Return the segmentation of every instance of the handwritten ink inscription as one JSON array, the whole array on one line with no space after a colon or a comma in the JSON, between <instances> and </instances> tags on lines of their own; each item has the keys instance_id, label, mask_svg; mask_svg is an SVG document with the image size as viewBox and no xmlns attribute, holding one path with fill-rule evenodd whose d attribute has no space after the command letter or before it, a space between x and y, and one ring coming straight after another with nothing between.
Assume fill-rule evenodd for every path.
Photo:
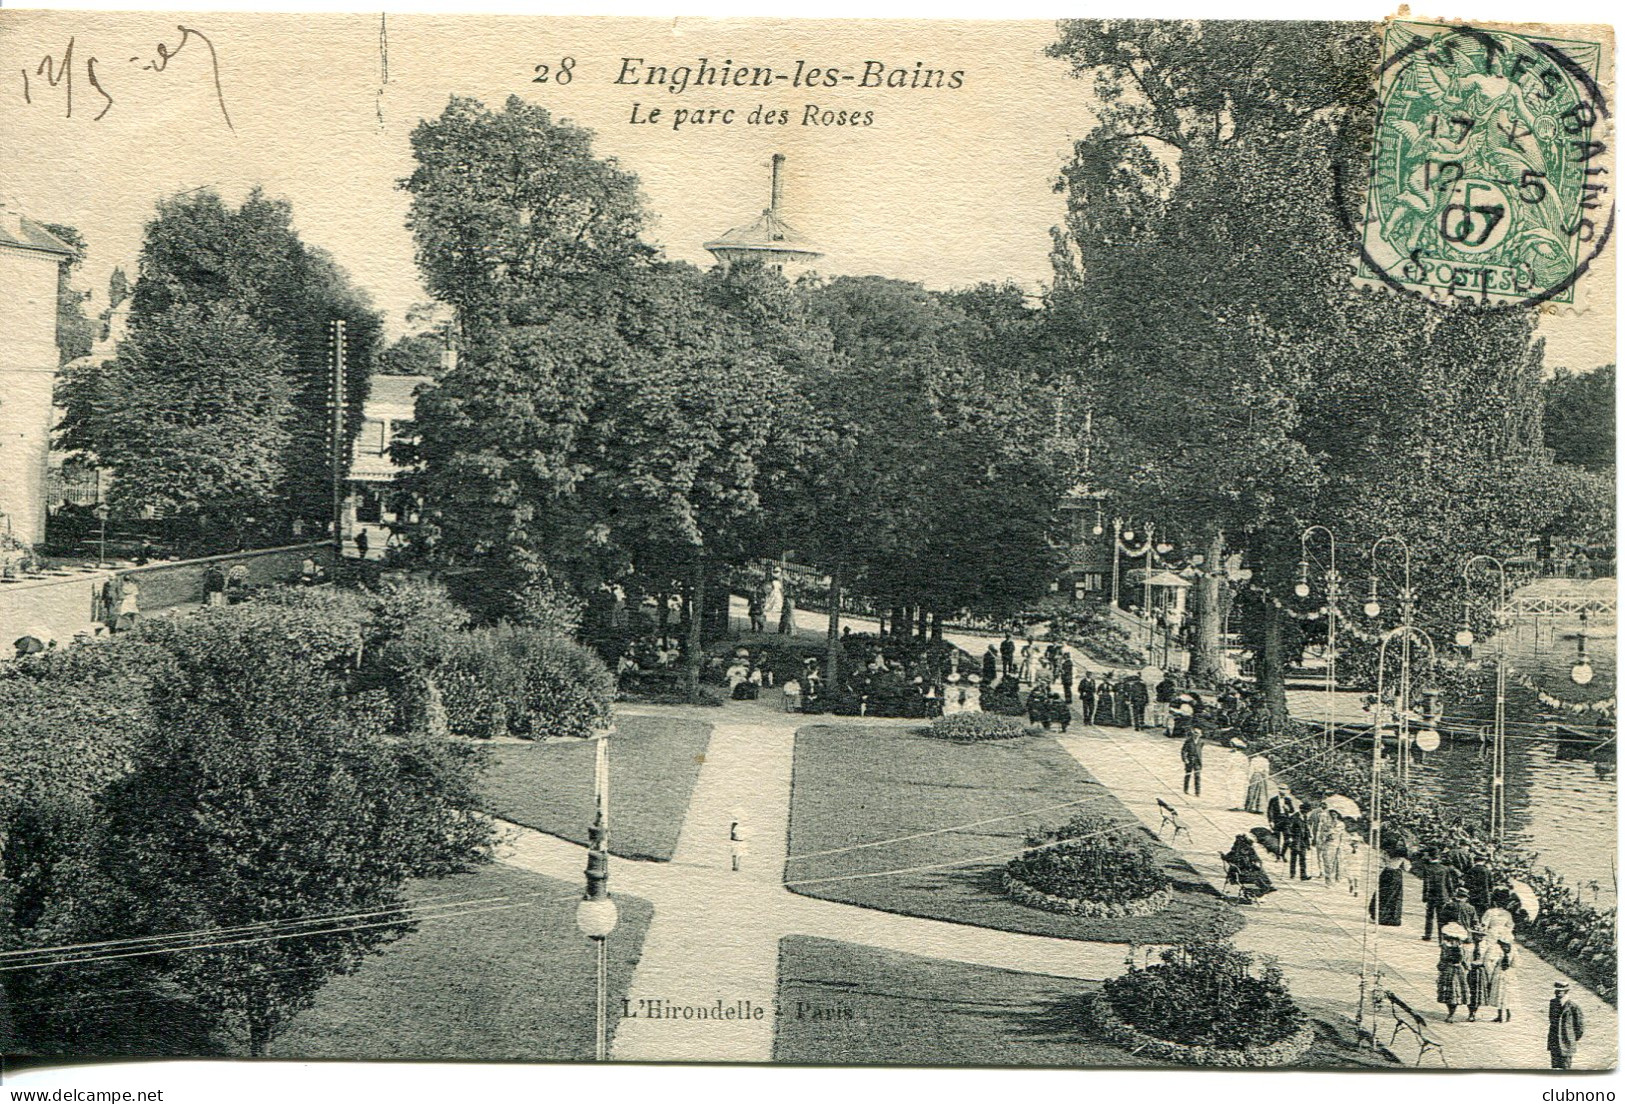
<instances>
[{"instance_id":1,"label":"handwritten ink inscription","mask_svg":"<svg viewBox=\"0 0 1625 1104\"><path fill-rule=\"evenodd\" d=\"M70 37L60 55L46 53L32 71L25 66L21 70L23 99L26 104L33 104L37 93L42 96L53 91L59 97L66 118L73 118L76 105L76 37ZM143 72L166 73L172 60L182 54L193 41L200 44L190 52L199 56L206 50L210 75L221 117L228 129L235 130L226 105L217 51L211 40L201 31L177 24L180 39L174 46L160 40L151 56L136 55L129 58L129 66ZM90 55L83 63L83 79L95 95L89 105L100 109L91 117L94 122L102 120L115 105L115 98L103 83L103 70L99 72L100 59Z\"/></svg>"}]
</instances>

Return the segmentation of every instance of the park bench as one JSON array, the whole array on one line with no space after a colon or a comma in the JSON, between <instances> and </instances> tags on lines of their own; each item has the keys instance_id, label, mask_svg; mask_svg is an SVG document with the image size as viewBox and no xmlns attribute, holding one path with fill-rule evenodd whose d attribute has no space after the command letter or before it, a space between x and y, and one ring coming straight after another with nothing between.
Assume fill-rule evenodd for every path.
<instances>
[{"instance_id":1,"label":"park bench","mask_svg":"<svg viewBox=\"0 0 1625 1104\"><path fill-rule=\"evenodd\" d=\"M1390 1039L1390 1049L1394 1045L1400 1030L1408 1030L1416 1039L1419 1047L1415 1064L1419 1066L1422 1059L1429 1050L1437 1052L1441 1062L1448 1068L1449 1064L1444 1054L1442 1043L1429 1034L1428 1024L1426 1019L1395 994L1389 993L1387 999L1396 1025Z\"/></svg>"},{"instance_id":2,"label":"park bench","mask_svg":"<svg viewBox=\"0 0 1625 1104\"><path fill-rule=\"evenodd\" d=\"M1163 799L1158 798L1157 803L1161 816L1158 832L1158 837L1171 825L1173 829L1171 841L1177 842L1179 835L1183 832L1188 841L1192 838L1189 829L1181 820L1178 811Z\"/></svg>"}]
</instances>

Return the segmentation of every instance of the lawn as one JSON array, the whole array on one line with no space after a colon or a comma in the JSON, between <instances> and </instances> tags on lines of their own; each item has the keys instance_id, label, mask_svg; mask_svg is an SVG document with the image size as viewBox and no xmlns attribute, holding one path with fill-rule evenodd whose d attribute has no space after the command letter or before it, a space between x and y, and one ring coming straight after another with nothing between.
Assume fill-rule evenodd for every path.
<instances>
[{"instance_id":1,"label":"lawn","mask_svg":"<svg viewBox=\"0 0 1625 1104\"><path fill-rule=\"evenodd\" d=\"M711 727L701 722L666 717L620 716L609 744L611 791L611 851L622 856L667 861L672 856L709 740ZM494 745L492 762L484 776L485 808L498 817L584 845L594 811L592 791L595 749L590 742Z\"/></svg>"},{"instance_id":2,"label":"lawn","mask_svg":"<svg viewBox=\"0 0 1625 1104\"><path fill-rule=\"evenodd\" d=\"M781 1014L775 1023L774 1061L805 1064L879 1064L1005 1066L1165 1066L1092 1037L1082 1025L1083 1008L1100 983L998 969L808 937L788 937L780 942L778 1001ZM1335 1068L1387 1064L1349 1045L1349 1028L1318 1020L1319 1038L1302 1065Z\"/></svg>"},{"instance_id":3,"label":"lawn","mask_svg":"<svg viewBox=\"0 0 1625 1104\"><path fill-rule=\"evenodd\" d=\"M581 888L496 863L471 874L415 884L413 897L507 898L468 908L501 907L459 919L431 920L363 965L356 974L334 979L273 1046L274 1057L303 1059L592 1060L595 962L591 944L578 933L574 916ZM652 911L647 901L617 894L621 921L609 940L610 1008L616 1008L628 989Z\"/></svg>"},{"instance_id":4,"label":"lawn","mask_svg":"<svg viewBox=\"0 0 1625 1104\"><path fill-rule=\"evenodd\" d=\"M1005 860L1020 851L1030 828L1059 825L1079 811L1138 826L1135 817L1051 738L1039 736L971 744L950 743L919 734L916 728L821 725L800 729L796 739L787 885L795 892L897 913L1027 933L1123 943L1169 943L1239 930L1244 919L1175 852L1145 834L1176 889L1173 904L1152 916L1103 920L1069 917L1018 905L1004 894L998 882ZM834 855L799 856L967 824L976 826ZM820 880L974 859L964 865L835 881ZM1030 812L1085 798L1090 805Z\"/></svg>"}]
</instances>

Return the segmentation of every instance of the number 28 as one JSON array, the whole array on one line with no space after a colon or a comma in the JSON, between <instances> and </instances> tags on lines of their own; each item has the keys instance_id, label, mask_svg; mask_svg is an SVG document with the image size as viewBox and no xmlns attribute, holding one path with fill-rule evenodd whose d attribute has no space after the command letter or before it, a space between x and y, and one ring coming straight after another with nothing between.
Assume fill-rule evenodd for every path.
<instances>
[{"instance_id":1,"label":"number 28","mask_svg":"<svg viewBox=\"0 0 1625 1104\"><path fill-rule=\"evenodd\" d=\"M533 83L555 83L559 85L566 85L572 82L575 59L570 56L565 56L559 61L556 71L550 76L550 66L546 64L538 64L533 68L536 75L533 79Z\"/></svg>"}]
</instances>

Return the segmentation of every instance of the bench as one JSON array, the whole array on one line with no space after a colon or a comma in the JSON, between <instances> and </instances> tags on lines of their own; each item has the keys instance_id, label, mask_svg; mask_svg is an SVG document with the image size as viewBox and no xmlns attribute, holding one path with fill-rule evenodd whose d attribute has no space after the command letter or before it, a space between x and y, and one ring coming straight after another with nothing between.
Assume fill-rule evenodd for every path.
<instances>
[{"instance_id":1,"label":"bench","mask_svg":"<svg viewBox=\"0 0 1625 1104\"><path fill-rule=\"evenodd\" d=\"M1180 833L1184 833L1188 841L1192 839L1188 827L1182 822L1176 809L1159 797L1157 803L1161 816L1157 835L1162 836L1163 830L1173 825L1172 841L1177 842Z\"/></svg>"},{"instance_id":2,"label":"bench","mask_svg":"<svg viewBox=\"0 0 1625 1104\"><path fill-rule=\"evenodd\" d=\"M1408 1030L1416 1039L1419 1047L1415 1065L1419 1066L1422 1059L1429 1050L1436 1051L1443 1066L1450 1067L1445 1057L1442 1043L1429 1034L1427 1021L1422 1015L1414 1010L1401 998L1389 992L1387 999L1396 1024L1388 1046L1393 1047L1400 1030Z\"/></svg>"}]
</instances>

